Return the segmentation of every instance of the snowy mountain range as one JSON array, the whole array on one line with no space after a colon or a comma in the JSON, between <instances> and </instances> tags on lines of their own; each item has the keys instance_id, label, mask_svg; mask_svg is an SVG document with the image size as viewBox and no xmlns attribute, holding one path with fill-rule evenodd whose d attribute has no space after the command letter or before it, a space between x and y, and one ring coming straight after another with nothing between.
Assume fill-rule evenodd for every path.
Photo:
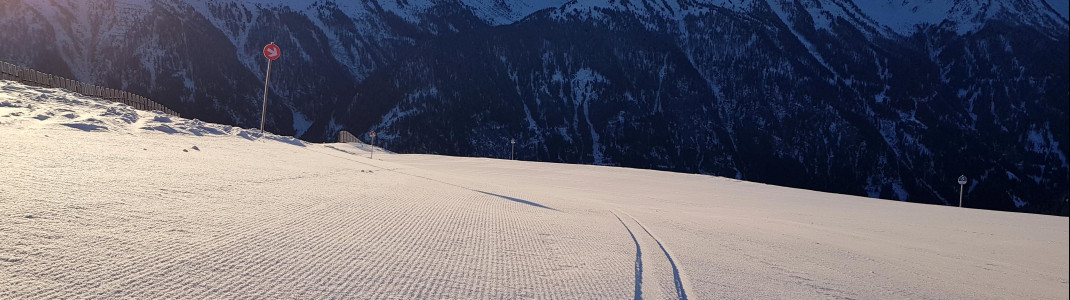
<instances>
[{"instance_id":1,"label":"snowy mountain range","mask_svg":"<svg viewBox=\"0 0 1070 300\"><path fill-rule=\"evenodd\" d=\"M258 125L265 60L260 53L264 43L277 42L284 55L273 64L268 129L312 141L332 141L339 130L379 133L376 142L393 151L508 158L510 139L517 139L516 157L527 160L613 165L712 174L793 187L925 203L958 205L958 174L972 178L965 188L966 207L1067 215L1070 57L1066 5L1033 0L762 1L758 0L578 1L484 0L444 1L92 0L20 1L0 2L0 59L50 72L145 95L184 114L208 121L251 127Z\"/></svg>"}]
</instances>

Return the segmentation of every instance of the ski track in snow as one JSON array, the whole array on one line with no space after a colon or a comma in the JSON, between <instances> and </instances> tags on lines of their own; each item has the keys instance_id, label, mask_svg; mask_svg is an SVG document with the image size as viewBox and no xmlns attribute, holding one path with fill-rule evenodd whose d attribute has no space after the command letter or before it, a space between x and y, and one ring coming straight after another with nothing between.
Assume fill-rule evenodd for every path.
<instances>
[{"instance_id":1,"label":"ski track in snow","mask_svg":"<svg viewBox=\"0 0 1070 300\"><path fill-rule=\"evenodd\" d=\"M614 216L625 228L635 244L636 252L635 299L642 299L645 297L655 299L679 299L686 300L687 298L679 270L673 258L657 238L632 216L624 213L630 219L633 224L637 225L647 235L641 239L636 237L635 232L620 217L617 213L613 212ZM646 248L651 249L655 244L665 256L652 258L656 261L663 262L646 270L651 270L654 276L647 277L644 272L642 254L643 243L647 244ZM647 283L654 283L654 287L649 287L649 293L644 293L643 280ZM667 262L671 272L671 276L664 276L665 271L664 262ZM648 240L653 240L654 244L650 244ZM644 240L641 244L640 240Z\"/></svg>"},{"instance_id":2,"label":"ski track in snow","mask_svg":"<svg viewBox=\"0 0 1070 300\"><path fill-rule=\"evenodd\" d=\"M994 298L1067 298L1068 228L1065 218L912 204L783 188L715 177L621 168L421 155L399 155L376 149L374 159L367 158L371 147L363 144L310 144L292 138L131 109L125 105L89 99L61 90L36 88L0 80L0 294L0 299L111 298L166 299L292 298L511 299Z\"/></svg>"},{"instance_id":3,"label":"ski track in snow","mask_svg":"<svg viewBox=\"0 0 1070 300\"><path fill-rule=\"evenodd\" d=\"M620 221L622 226L625 228L635 244L636 251L635 270L635 288L634 299L638 300L642 298L642 286L643 274L642 255L641 246L638 241L635 235L631 230L618 215L614 212L614 216Z\"/></svg>"}]
</instances>

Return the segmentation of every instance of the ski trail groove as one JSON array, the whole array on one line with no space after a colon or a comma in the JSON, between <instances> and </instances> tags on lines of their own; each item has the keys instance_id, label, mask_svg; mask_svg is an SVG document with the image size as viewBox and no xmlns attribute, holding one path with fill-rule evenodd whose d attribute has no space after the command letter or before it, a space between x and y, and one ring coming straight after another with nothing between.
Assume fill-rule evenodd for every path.
<instances>
[{"instance_id":1,"label":"ski trail groove","mask_svg":"<svg viewBox=\"0 0 1070 300\"><path fill-rule=\"evenodd\" d=\"M679 300L687 300L686 292L684 288L680 273L675 261L661 242L641 223L635 218L629 214L625 213L629 217L637 224L653 239L664 254L670 265L672 270L674 285Z\"/></svg>"},{"instance_id":2,"label":"ski trail groove","mask_svg":"<svg viewBox=\"0 0 1070 300\"><path fill-rule=\"evenodd\" d=\"M635 284L634 299L638 300L642 300L642 274L643 268L641 254L642 256L641 248L637 238L631 230L617 214L613 212L613 214L624 227L628 232L632 239L635 244L636 249L635 270Z\"/></svg>"}]
</instances>

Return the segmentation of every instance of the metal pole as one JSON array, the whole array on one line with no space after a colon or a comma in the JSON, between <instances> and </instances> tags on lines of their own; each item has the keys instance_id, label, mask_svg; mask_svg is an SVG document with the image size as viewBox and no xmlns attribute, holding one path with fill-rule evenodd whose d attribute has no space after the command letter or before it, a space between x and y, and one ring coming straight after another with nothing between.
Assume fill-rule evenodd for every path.
<instances>
[{"instance_id":1,"label":"metal pole","mask_svg":"<svg viewBox=\"0 0 1070 300\"><path fill-rule=\"evenodd\" d=\"M266 113L266 104L268 93L268 86L272 61L269 58L265 80L264 94L263 103L261 123L260 130L262 136L263 134L265 125Z\"/></svg>"},{"instance_id":2,"label":"metal pole","mask_svg":"<svg viewBox=\"0 0 1070 300\"><path fill-rule=\"evenodd\" d=\"M967 184L959 184L959 207L962 207L962 187L966 185Z\"/></svg>"},{"instance_id":3,"label":"metal pole","mask_svg":"<svg viewBox=\"0 0 1070 300\"><path fill-rule=\"evenodd\" d=\"M515 139L511 140L511 153L510 160L515 160Z\"/></svg>"},{"instance_id":4,"label":"metal pole","mask_svg":"<svg viewBox=\"0 0 1070 300\"><path fill-rule=\"evenodd\" d=\"M369 158L372 159L373 159L374 149L375 146L374 145L375 135L372 135L371 138L371 143L370 154Z\"/></svg>"}]
</instances>

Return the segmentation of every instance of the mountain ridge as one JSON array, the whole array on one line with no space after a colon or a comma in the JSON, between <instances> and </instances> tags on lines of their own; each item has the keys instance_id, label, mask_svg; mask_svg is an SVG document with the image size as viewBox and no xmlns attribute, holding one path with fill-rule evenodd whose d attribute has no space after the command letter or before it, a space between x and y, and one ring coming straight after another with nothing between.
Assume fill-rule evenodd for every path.
<instances>
[{"instance_id":1,"label":"mountain ridge","mask_svg":"<svg viewBox=\"0 0 1070 300\"><path fill-rule=\"evenodd\" d=\"M1067 161L1067 21L1043 1L925 1L867 2L862 7L850 1L622 1L545 3L536 1L404 1L400 2L268 1L101 1L95 6L60 3L55 14L20 1L0 5L0 28L23 33L2 37L1 58L90 82L107 83L158 99L183 113L210 121L247 126L258 121L265 61L260 58L260 45L273 40L282 47L283 57L273 65L268 129L314 141L333 139L339 130L379 132L377 142L396 151L472 156L509 157L506 141L516 137L520 159L615 165L721 175L781 185L866 196L946 205L957 202L956 176L965 173L985 183L972 180L965 193L975 207L1066 215ZM22 29L27 22L43 28L67 28L91 38L81 42L60 31ZM110 6L143 12L113 16L90 8ZM49 19L64 15L79 15L77 24ZM79 48L104 58L78 59Z\"/></svg>"}]
</instances>

